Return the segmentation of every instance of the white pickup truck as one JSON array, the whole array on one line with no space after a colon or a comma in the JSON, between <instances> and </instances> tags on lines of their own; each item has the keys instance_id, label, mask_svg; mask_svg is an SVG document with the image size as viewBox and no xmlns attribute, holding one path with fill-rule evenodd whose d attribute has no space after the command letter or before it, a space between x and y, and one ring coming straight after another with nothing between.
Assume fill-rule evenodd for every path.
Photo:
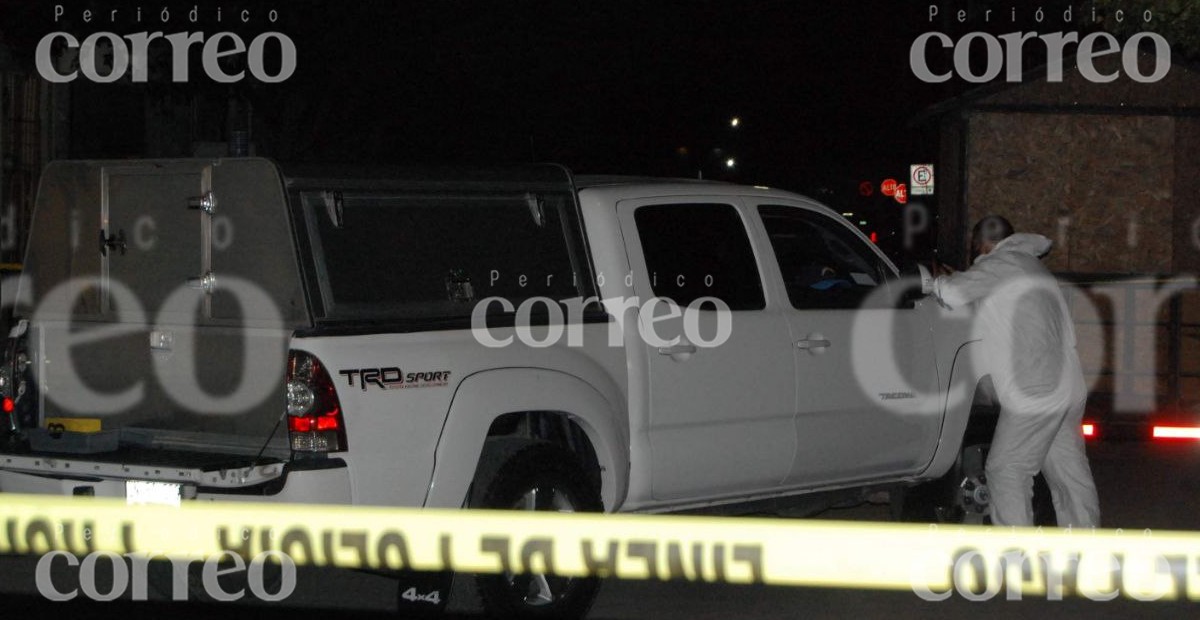
<instances>
[{"instance_id":1,"label":"white pickup truck","mask_svg":"<svg viewBox=\"0 0 1200 620\"><path fill-rule=\"evenodd\" d=\"M804 197L767 188L662 179L577 177L556 166L462 171L283 169L266 159L54 162L43 173L13 328L3 352L4 437L0 457L0 491L137 498L141 501L245 500L363 505L656 512L745 507L794 497L843 499L940 480L916 493L931 519L955 520L987 511L981 463L996 411L980 405L980 378L965 362L967 323L924 298L860 232L832 210ZM509 575L478 578L484 605L498 615L578 616L585 612L596 592L596 580Z\"/></svg>"}]
</instances>

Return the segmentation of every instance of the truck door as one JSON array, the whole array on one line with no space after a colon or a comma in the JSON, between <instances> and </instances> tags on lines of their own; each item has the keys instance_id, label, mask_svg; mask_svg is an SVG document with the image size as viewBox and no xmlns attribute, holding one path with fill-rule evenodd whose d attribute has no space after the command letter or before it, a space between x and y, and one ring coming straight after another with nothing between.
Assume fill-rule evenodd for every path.
<instances>
[{"instance_id":1,"label":"truck door","mask_svg":"<svg viewBox=\"0 0 1200 620\"><path fill-rule=\"evenodd\" d=\"M896 274L870 242L843 219L803 205L758 200L753 204L764 228L785 294L797 376L797 392L795 432L798 448L788 482L808 486L912 473L922 469L936 448L942 421L940 401L936 396L936 374L930 318L936 307L928 301L901 302Z\"/></svg>"},{"instance_id":2,"label":"truck door","mask_svg":"<svg viewBox=\"0 0 1200 620\"><path fill-rule=\"evenodd\" d=\"M656 500L680 500L746 494L777 487L791 469L795 448L793 421L794 386L793 361L787 323L779 308L773 307L761 281L763 257L751 244L740 201L727 197L690 197L620 201L618 211L644 324L653 316L653 337L643 334L641 354L646 356L649 370L649 438L651 446L652 494ZM720 319L728 320L728 339L716 346L704 346L717 341ZM713 303L698 304L705 297L719 299L730 311L722 314Z\"/></svg>"}]
</instances>

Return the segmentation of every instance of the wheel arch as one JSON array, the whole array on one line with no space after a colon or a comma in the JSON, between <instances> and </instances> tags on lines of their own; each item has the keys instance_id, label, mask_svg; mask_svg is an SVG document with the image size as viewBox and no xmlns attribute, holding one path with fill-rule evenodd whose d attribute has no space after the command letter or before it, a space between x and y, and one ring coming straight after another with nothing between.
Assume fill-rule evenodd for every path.
<instances>
[{"instance_id":1,"label":"wheel arch","mask_svg":"<svg viewBox=\"0 0 1200 620\"><path fill-rule=\"evenodd\" d=\"M594 454L595 463L583 463L585 469L594 467L598 470L602 500L607 511L617 510L624 498L628 483L628 430L614 396L607 397L591 383L568 373L540 368L507 368L480 372L463 379L454 395L435 450L435 462L424 505L428 507L449 508L461 507L467 497L488 438L504 430L498 427L520 418L532 419L535 415L573 425L587 442L587 450Z\"/></svg>"}]
</instances>

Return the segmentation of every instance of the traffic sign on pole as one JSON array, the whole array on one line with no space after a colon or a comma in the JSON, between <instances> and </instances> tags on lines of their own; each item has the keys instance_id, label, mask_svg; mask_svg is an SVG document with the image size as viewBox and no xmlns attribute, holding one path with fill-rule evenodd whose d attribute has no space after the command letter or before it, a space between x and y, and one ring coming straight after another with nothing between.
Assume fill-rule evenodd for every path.
<instances>
[{"instance_id":1,"label":"traffic sign on pole","mask_svg":"<svg viewBox=\"0 0 1200 620\"><path fill-rule=\"evenodd\" d=\"M910 166L910 186L912 195L932 195L934 192L934 166L931 164L916 164Z\"/></svg>"}]
</instances>

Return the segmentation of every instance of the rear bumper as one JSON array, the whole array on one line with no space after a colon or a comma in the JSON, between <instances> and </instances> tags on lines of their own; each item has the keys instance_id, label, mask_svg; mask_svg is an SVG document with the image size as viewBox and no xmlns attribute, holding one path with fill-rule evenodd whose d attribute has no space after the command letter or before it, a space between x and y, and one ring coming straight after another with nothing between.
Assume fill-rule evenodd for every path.
<instances>
[{"instance_id":1,"label":"rear bumper","mask_svg":"<svg viewBox=\"0 0 1200 620\"><path fill-rule=\"evenodd\" d=\"M289 463L283 466L280 474L272 479L244 486L204 486L199 484L183 483L185 497L199 501L243 501L320 504L353 504L348 468L343 460L332 460L310 463ZM20 471L0 469L0 492L54 495L79 495L125 498L127 480L155 480L154 476L101 477L65 475L61 473ZM167 476L158 481L177 482Z\"/></svg>"}]
</instances>

